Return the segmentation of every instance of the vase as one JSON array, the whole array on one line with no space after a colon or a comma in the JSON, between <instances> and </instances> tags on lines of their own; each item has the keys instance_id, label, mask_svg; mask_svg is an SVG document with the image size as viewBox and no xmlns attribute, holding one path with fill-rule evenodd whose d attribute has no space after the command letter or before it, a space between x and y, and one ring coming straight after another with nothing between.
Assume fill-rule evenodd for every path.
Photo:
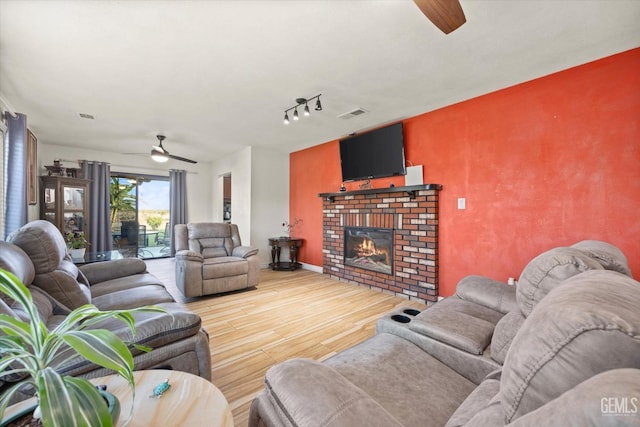
<instances>
[{"instance_id":1,"label":"vase","mask_svg":"<svg viewBox=\"0 0 640 427\"><path fill-rule=\"evenodd\" d=\"M121 407L120 406L120 402L116 396L109 392L103 390L99 390L107 406L112 420L112 424L115 426L120 414ZM0 420L0 427L6 427L26 416L30 417L33 413L37 406L37 402L28 406L8 417Z\"/></svg>"},{"instance_id":2,"label":"vase","mask_svg":"<svg viewBox=\"0 0 640 427\"><path fill-rule=\"evenodd\" d=\"M70 254L73 259L77 259L84 258L85 254L86 248L81 248L77 249L70 249Z\"/></svg>"}]
</instances>

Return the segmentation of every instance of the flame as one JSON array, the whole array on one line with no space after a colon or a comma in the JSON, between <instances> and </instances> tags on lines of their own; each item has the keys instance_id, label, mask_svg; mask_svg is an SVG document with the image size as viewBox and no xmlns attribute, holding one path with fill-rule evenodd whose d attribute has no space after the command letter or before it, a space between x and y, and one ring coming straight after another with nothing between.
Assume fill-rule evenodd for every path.
<instances>
[{"instance_id":1,"label":"flame","mask_svg":"<svg viewBox=\"0 0 640 427\"><path fill-rule=\"evenodd\" d=\"M356 252L359 257L367 257L375 255L388 255L388 251L382 250L378 250L375 245L374 241L370 239L364 239L357 247Z\"/></svg>"}]
</instances>

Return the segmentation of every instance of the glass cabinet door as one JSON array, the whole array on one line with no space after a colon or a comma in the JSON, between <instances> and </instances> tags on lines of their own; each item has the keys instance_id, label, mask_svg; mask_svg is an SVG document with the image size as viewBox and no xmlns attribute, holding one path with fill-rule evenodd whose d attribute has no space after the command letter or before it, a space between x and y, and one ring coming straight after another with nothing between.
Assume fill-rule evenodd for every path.
<instances>
[{"instance_id":1,"label":"glass cabinet door","mask_svg":"<svg viewBox=\"0 0 640 427\"><path fill-rule=\"evenodd\" d=\"M90 218L88 205L89 189L90 180L72 177L56 176L41 176L40 217L54 224L62 233L75 232L83 232L87 238Z\"/></svg>"},{"instance_id":2,"label":"glass cabinet door","mask_svg":"<svg viewBox=\"0 0 640 427\"><path fill-rule=\"evenodd\" d=\"M85 189L80 187L64 186L62 191L64 200L63 209L64 232L76 232L85 231L84 211Z\"/></svg>"}]
</instances>

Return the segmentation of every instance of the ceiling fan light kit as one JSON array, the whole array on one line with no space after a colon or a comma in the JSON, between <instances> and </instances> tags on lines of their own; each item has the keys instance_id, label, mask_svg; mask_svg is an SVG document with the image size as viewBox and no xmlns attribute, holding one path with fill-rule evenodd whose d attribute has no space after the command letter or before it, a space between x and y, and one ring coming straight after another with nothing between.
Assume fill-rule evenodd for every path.
<instances>
[{"instance_id":1,"label":"ceiling fan light kit","mask_svg":"<svg viewBox=\"0 0 640 427\"><path fill-rule=\"evenodd\" d=\"M310 116L310 110L308 104L316 98L315 111L322 111L322 105L320 99L321 93L310 98L296 98L296 105L285 110L285 113L283 123L286 125L290 123L288 112L294 109L293 116L292 115L294 121L300 120L299 119L298 107L302 108L304 105L303 112L303 116Z\"/></svg>"},{"instance_id":2,"label":"ceiling fan light kit","mask_svg":"<svg viewBox=\"0 0 640 427\"><path fill-rule=\"evenodd\" d=\"M158 135L156 136L159 141L159 146L152 146L151 157L154 161L162 163L167 162L170 158L173 159L190 163L195 164L198 162L196 161L178 156L172 155L163 147L162 143L166 137L163 135Z\"/></svg>"}]
</instances>

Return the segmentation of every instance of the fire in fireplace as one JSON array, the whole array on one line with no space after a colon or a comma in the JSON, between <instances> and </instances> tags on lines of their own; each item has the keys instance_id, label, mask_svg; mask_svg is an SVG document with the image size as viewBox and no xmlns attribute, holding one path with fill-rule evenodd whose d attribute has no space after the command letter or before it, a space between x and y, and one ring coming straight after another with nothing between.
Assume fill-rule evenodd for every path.
<instances>
[{"instance_id":1,"label":"fire in fireplace","mask_svg":"<svg viewBox=\"0 0 640 427\"><path fill-rule=\"evenodd\" d=\"M393 229L361 227L345 227L344 232L344 264L350 266L376 271L388 274L393 274Z\"/></svg>"}]
</instances>

